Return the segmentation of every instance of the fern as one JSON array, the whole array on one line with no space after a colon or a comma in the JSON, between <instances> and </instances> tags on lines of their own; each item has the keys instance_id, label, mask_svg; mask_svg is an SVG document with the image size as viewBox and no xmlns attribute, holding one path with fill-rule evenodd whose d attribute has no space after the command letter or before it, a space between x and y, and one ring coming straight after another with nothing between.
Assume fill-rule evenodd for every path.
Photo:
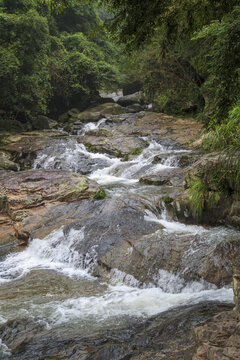
<instances>
[{"instance_id":1,"label":"fern","mask_svg":"<svg viewBox=\"0 0 240 360\"><path fill-rule=\"evenodd\" d=\"M207 189L205 185L203 183L201 179L197 179L193 182L192 182L188 190L190 203L191 208L194 214L197 218L200 218L202 215L205 203L205 196Z\"/></svg>"}]
</instances>

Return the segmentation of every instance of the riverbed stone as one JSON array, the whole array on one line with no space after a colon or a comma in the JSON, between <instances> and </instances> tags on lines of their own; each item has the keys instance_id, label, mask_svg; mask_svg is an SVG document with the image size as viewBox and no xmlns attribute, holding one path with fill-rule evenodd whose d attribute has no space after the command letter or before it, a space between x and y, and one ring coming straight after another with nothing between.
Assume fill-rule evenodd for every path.
<instances>
[{"instance_id":1,"label":"riverbed stone","mask_svg":"<svg viewBox=\"0 0 240 360\"><path fill-rule=\"evenodd\" d=\"M71 118L71 122L74 121L80 121L84 123L91 122L95 122L108 115L117 115L125 113L126 111L124 108L119 105L115 103L110 102L108 103L104 103L102 104L88 109L83 112L79 113L73 114Z\"/></svg>"},{"instance_id":2,"label":"riverbed stone","mask_svg":"<svg viewBox=\"0 0 240 360\"><path fill-rule=\"evenodd\" d=\"M79 136L77 140L81 143L85 143L83 144L87 147L89 151L96 152L105 153L119 157L127 155L136 149L145 149L146 145L144 140L138 137L132 136L126 136L116 131L112 131L104 129L100 129L96 131L91 131L87 132L84 136L80 137Z\"/></svg>"},{"instance_id":3,"label":"riverbed stone","mask_svg":"<svg viewBox=\"0 0 240 360\"><path fill-rule=\"evenodd\" d=\"M166 139L171 140L181 145L189 147L193 146L194 141L200 136L203 125L190 118L188 119L175 118L175 117L161 113L146 112L145 116L137 119L136 125L136 129L141 133L146 135L150 135L154 133L160 137Z\"/></svg>"},{"instance_id":4,"label":"riverbed stone","mask_svg":"<svg viewBox=\"0 0 240 360\"><path fill-rule=\"evenodd\" d=\"M177 187L177 186L181 187L183 183L184 179L184 174L182 169L178 168L175 168L171 169L165 169L161 171L161 170L154 174L149 174L145 176L140 178L140 182L148 185L152 185L159 186L166 185L173 186Z\"/></svg>"},{"instance_id":5,"label":"riverbed stone","mask_svg":"<svg viewBox=\"0 0 240 360\"><path fill-rule=\"evenodd\" d=\"M233 311L223 312L210 319L203 324L199 325L193 329L193 335L198 346L196 351L192 359L195 360L210 360L215 359L220 360L235 359L239 359L240 351L240 318L239 314Z\"/></svg>"},{"instance_id":6,"label":"riverbed stone","mask_svg":"<svg viewBox=\"0 0 240 360\"><path fill-rule=\"evenodd\" d=\"M19 166L14 162L11 159L11 154L7 152L3 151L0 151L0 170L10 170L17 171L19 170Z\"/></svg>"},{"instance_id":7,"label":"riverbed stone","mask_svg":"<svg viewBox=\"0 0 240 360\"><path fill-rule=\"evenodd\" d=\"M192 334L193 327L197 324L202 323L211 317L223 311L232 308L229 305L209 302L205 302L195 305L184 306L166 311L152 317L147 320L126 326L120 329L103 330L99 333L84 336L78 334L78 328L73 324L69 327L64 326L51 329L47 329L39 322L34 319L28 319L24 318L17 320L11 320L0 326L0 336L9 349L12 353L11 358L14 360L32 360L36 353L39 358L49 359L52 358L56 359L91 360L107 359L116 360L124 359L141 360L149 359L156 360L178 360L182 359L187 360L192 360L195 350L194 338Z\"/></svg>"},{"instance_id":8,"label":"riverbed stone","mask_svg":"<svg viewBox=\"0 0 240 360\"><path fill-rule=\"evenodd\" d=\"M144 96L142 91L140 91L129 95L127 95L120 97L117 101L118 104L125 107L133 105L137 103L138 104L143 104L144 100Z\"/></svg>"},{"instance_id":9,"label":"riverbed stone","mask_svg":"<svg viewBox=\"0 0 240 360\"><path fill-rule=\"evenodd\" d=\"M128 112L137 113L144 110L144 107L137 103L136 104L128 105L126 108Z\"/></svg>"},{"instance_id":10,"label":"riverbed stone","mask_svg":"<svg viewBox=\"0 0 240 360\"><path fill-rule=\"evenodd\" d=\"M201 240L198 235L187 234L181 235L181 242L175 234L166 233L159 223L158 229L155 233L133 238L124 239L116 244L113 248L108 250L105 255L101 257L97 267L94 269L94 274L101 277L105 281L112 281L112 270L116 269L123 273L132 275L140 284L153 284L157 286L163 286L162 277L168 276L164 271L174 275L182 274L179 279L179 290L183 288L186 282L203 279L208 283L221 287L232 282L232 255L231 245L226 243L226 239L218 244L212 244L208 247L201 246ZM194 255L190 250L194 248Z\"/></svg>"},{"instance_id":11,"label":"riverbed stone","mask_svg":"<svg viewBox=\"0 0 240 360\"><path fill-rule=\"evenodd\" d=\"M76 201L92 198L94 194L101 191L101 187L95 182L81 175L62 170L32 170L15 173L6 171L0 174L0 212L9 219L6 223L10 229L3 234L3 238L10 236L14 232L17 237L23 240L30 237L30 232L37 229L45 226L45 218L53 207L57 213L57 208L63 204L67 204ZM60 224L55 222L55 228L60 227Z\"/></svg>"},{"instance_id":12,"label":"riverbed stone","mask_svg":"<svg viewBox=\"0 0 240 360\"><path fill-rule=\"evenodd\" d=\"M46 116L42 115L38 115L32 122L33 128L35 130L52 129L57 128L58 124L58 122Z\"/></svg>"},{"instance_id":13,"label":"riverbed stone","mask_svg":"<svg viewBox=\"0 0 240 360\"><path fill-rule=\"evenodd\" d=\"M0 163L1 161L1 153L2 155L4 164L4 169L9 170L23 170L31 168L38 151L48 144L54 139L58 137L63 137L67 135L65 132L57 130L49 130L35 131L18 134L6 134L2 135L1 139L0 148ZM7 169L6 166L6 157L8 162Z\"/></svg>"}]
</instances>

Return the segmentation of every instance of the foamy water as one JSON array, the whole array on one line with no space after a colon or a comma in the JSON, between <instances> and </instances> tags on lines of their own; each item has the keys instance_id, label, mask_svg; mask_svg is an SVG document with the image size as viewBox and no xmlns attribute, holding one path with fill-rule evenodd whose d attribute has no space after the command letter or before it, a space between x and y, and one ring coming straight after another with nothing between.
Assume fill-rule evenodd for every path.
<instances>
[{"instance_id":1,"label":"foamy water","mask_svg":"<svg viewBox=\"0 0 240 360\"><path fill-rule=\"evenodd\" d=\"M189 234L187 233L194 235L206 233L207 231L208 230L201 226L192 225L188 225L175 221L168 219L167 214L165 209L159 216L158 216L154 214L150 211L146 210L145 220L147 221L154 222L158 223L163 226L164 230L165 231L169 233L183 234Z\"/></svg>"},{"instance_id":2,"label":"foamy water","mask_svg":"<svg viewBox=\"0 0 240 360\"><path fill-rule=\"evenodd\" d=\"M0 323L19 317L27 317L41 321L47 327L55 327L65 324L77 323L85 329L104 326L122 324L126 316L130 318L135 317L143 319L177 306L197 303L201 301L214 301L233 302L233 290L225 288L219 289L203 280L187 282L183 279L183 274L174 274L161 269L157 269L150 284L141 283L131 275L116 269L109 271L109 284L101 283L92 276L92 272L97 263L97 253L98 249L95 245L85 254L81 254L77 249L77 245L84 241L84 227L79 230L72 229L66 235L63 228L53 232L43 239L34 239L24 251L10 254L0 263L0 285L7 300L0 303ZM39 152L34 163L34 168L55 169L64 169L81 173L85 161L90 161L92 170L88 176L107 188L115 187L112 197L127 198L130 194L140 199L145 185L139 185L139 178L144 175L154 174L178 167L179 154L187 152L183 150L176 150L153 141L141 154L129 161L124 162L107 154L93 153L89 152L83 144L79 144L74 137L66 139L59 139ZM158 236L162 234L171 234L177 237L186 236L190 238L189 247L183 255L186 259L194 257L201 249L201 245L210 247L226 238L231 234L231 230L222 228L207 229L201 226L187 225L177 222L168 217L165 209L160 215L149 210L145 210L144 221L152 222L159 225ZM33 297L31 285L28 293L24 288L28 278L37 272L41 272L41 276L34 278L36 282ZM103 124L106 119L102 119L97 123L88 123L83 129L82 135L89 130L96 130ZM10 356L10 350L0 341L0 355ZM55 289L55 277L50 285L50 279L53 273L59 276L56 281L60 281L59 287ZM161 161L155 165L154 158L163 154ZM18 301L10 294L14 293L19 288Z\"/></svg>"},{"instance_id":3,"label":"foamy water","mask_svg":"<svg viewBox=\"0 0 240 360\"><path fill-rule=\"evenodd\" d=\"M0 263L0 284L21 278L31 271L33 269L47 269L59 271L69 276L91 277L90 275L90 271L95 262L95 251L94 246L89 253L83 255L76 250L76 245L84 239L84 228L79 230L70 230L69 235L64 235L62 228L53 232L44 239L34 239L27 248L27 249L21 252L8 255L4 261Z\"/></svg>"},{"instance_id":4,"label":"foamy water","mask_svg":"<svg viewBox=\"0 0 240 360\"><path fill-rule=\"evenodd\" d=\"M95 180L100 184L106 186L116 184L131 185L138 182L141 176L151 174L156 174L167 169L172 169L178 166L178 159L176 155L187 152L184 150L175 150L162 145L155 141L151 141L149 146L138 156L132 160L124 162L117 158L115 158L106 154L89 152L83 144L79 144L74 137L66 139L61 139L56 143L53 144L38 152L37 157L34 162L33 167L35 169L39 168L50 169L63 169L81 173L83 167L84 161L89 161L92 165L92 172L88 175L91 179ZM92 123L86 124L83 130L84 131L91 129L96 129L107 119L103 119L96 123ZM153 164L154 158L161 153L166 157L161 163ZM94 162L95 160L97 169L94 169Z\"/></svg>"},{"instance_id":5,"label":"foamy water","mask_svg":"<svg viewBox=\"0 0 240 360\"><path fill-rule=\"evenodd\" d=\"M162 270L157 273L157 285L147 285L139 287L138 281L129 275L113 269L110 275L111 280L104 293L96 296L85 296L83 292L80 296L61 301L51 301L51 292L40 305L30 301L21 304L21 315L25 312L28 316L41 318L49 326L56 326L71 321L96 321L105 323L111 319L124 316L147 317L179 305L196 303L200 301L211 300L232 302L233 294L231 289L218 289L213 285L203 281L186 283L181 277ZM11 254L0 264L0 283L8 283L8 287L11 288L11 283L15 284L16 280L20 280L33 270L47 269L71 277L77 278L81 281L96 281L91 275L91 271L96 262L96 249L91 249L85 256L76 251L75 247L77 243L84 240L84 228L77 230L71 230L68 235L64 235L63 229L54 232L42 240L34 239L30 244L28 248L20 253ZM0 309L0 317L5 321L7 315ZM12 310L8 307L10 314Z\"/></svg>"}]
</instances>

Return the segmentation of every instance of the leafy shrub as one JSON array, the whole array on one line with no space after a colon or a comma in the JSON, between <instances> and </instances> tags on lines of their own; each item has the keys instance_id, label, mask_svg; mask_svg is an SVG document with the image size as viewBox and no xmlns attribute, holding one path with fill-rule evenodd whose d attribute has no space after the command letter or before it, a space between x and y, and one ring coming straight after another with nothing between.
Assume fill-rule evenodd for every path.
<instances>
[{"instance_id":1,"label":"leafy shrub","mask_svg":"<svg viewBox=\"0 0 240 360\"><path fill-rule=\"evenodd\" d=\"M240 148L240 104L238 104L230 111L227 120L220 125L218 125L212 130L205 135L202 146L204 150L212 151L213 150L222 150L226 148L234 146Z\"/></svg>"},{"instance_id":2,"label":"leafy shrub","mask_svg":"<svg viewBox=\"0 0 240 360\"><path fill-rule=\"evenodd\" d=\"M211 208L217 204L220 200L220 196L219 192L213 191L209 191L207 187L204 183L202 179L198 178L196 180L192 182L188 190L189 197L190 203L191 208L194 214L197 218L201 218L203 211L205 207Z\"/></svg>"},{"instance_id":3,"label":"leafy shrub","mask_svg":"<svg viewBox=\"0 0 240 360\"><path fill-rule=\"evenodd\" d=\"M104 199L106 196L106 192L107 191L103 190L100 192L96 192L93 197L95 198L93 199L99 200Z\"/></svg>"}]
</instances>

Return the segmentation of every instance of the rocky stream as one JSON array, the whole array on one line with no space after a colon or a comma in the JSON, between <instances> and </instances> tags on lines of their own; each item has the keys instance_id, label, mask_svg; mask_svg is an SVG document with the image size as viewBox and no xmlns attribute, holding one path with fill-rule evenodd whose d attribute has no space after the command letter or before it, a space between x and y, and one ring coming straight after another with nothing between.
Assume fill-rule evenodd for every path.
<instances>
[{"instance_id":1,"label":"rocky stream","mask_svg":"<svg viewBox=\"0 0 240 360\"><path fill-rule=\"evenodd\" d=\"M190 223L186 209L186 221L182 223L166 205L169 201L175 200L183 193L184 174L200 157L197 147L202 125L190 119L180 119L142 109L140 105L124 107L114 103L106 103L83 113L73 109L63 123L64 130L51 129L15 135L6 135L1 141L0 161L6 165L0 171L0 340L0 358L17 360L54 359L88 360L167 359L201 360L208 359L240 359L240 335L238 313L233 311L232 268L232 251L238 251L240 235L238 230L225 224L207 225Z\"/></svg>"}]
</instances>

